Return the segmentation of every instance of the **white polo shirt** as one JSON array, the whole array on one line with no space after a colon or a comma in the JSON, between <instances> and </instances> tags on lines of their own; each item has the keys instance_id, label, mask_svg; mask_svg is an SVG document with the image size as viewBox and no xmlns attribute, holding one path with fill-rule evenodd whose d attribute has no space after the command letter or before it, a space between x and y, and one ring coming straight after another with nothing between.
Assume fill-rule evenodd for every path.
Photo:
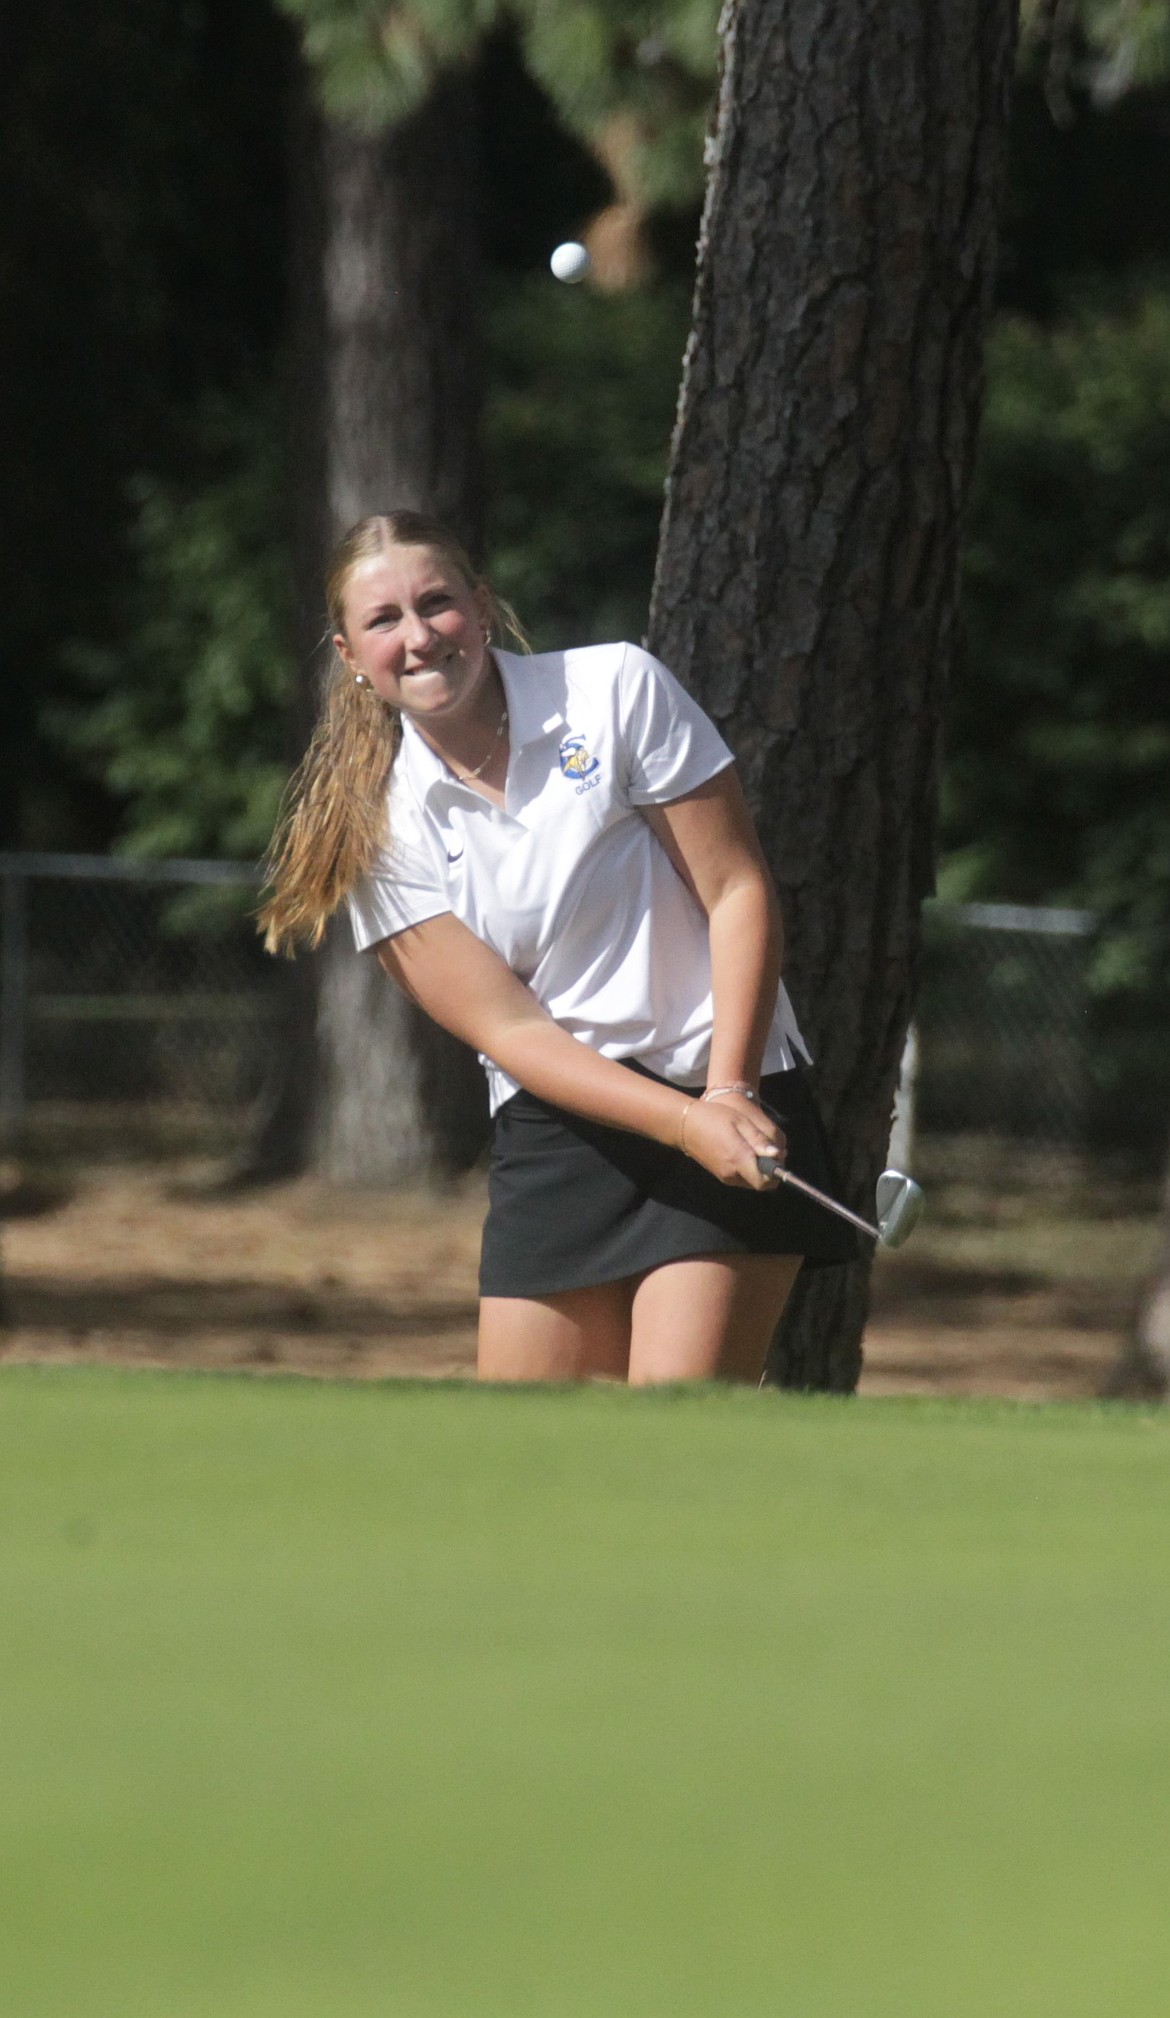
<instances>
[{"instance_id":1,"label":"white polo shirt","mask_svg":"<svg viewBox=\"0 0 1170 2018\"><path fill-rule=\"evenodd\" d=\"M716 729L666 667L634 644L610 644L528 656L493 650L507 697L510 755L503 809L458 781L407 720L389 786L389 843L348 900L355 940L361 950L448 910L498 953L560 1026L605 1056L636 1059L651 1070L684 1085L704 1083L712 1033L712 996L708 921L637 808L676 801L734 760ZM763 1061L764 1072L790 1068L805 1048L786 993L781 987ZM493 1111L518 1088L516 1082L485 1057Z\"/></svg>"}]
</instances>

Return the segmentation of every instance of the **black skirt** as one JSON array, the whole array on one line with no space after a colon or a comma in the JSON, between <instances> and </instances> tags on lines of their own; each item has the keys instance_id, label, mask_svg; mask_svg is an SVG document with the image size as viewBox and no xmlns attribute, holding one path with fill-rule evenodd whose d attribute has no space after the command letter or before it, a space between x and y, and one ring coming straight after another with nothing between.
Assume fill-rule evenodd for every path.
<instances>
[{"instance_id":1,"label":"black skirt","mask_svg":"<svg viewBox=\"0 0 1170 2018\"><path fill-rule=\"evenodd\" d=\"M489 1209L481 1246L480 1295L540 1297L627 1278L674 1260L705 1254L752 1253L802 1256L807 1266L837 1265L856 1258L860 1237L845 1222L787 1186L761 1193L725 1185L680 1151L635 1134L586 1120L520 1090L496 1114L489 1178ZM761 1098L782 1119L788 1144L787 1168L835 1197L839 1195L825 1132L805 1075L798 1069L770 1075L761 1082Z\"/></svg>"}]
</instances>

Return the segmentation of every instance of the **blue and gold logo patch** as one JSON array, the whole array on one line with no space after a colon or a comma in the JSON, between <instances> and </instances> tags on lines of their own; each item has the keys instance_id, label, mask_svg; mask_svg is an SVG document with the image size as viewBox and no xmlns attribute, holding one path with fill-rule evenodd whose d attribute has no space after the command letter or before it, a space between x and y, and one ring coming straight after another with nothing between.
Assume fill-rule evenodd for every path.
<instances>
[{"instance_id":1,"label":"blue and gold logo patch","mask_svg":"<svg viewBox=\"0 0 1170 2018\"><path fill-rule=\"evenodd\" d=\"M588 778L599 769L599 760L590 753L582 736L570 734L563 739L559 746L559 762L562 773L577 784Z\"/></svg>"}]
</instances>

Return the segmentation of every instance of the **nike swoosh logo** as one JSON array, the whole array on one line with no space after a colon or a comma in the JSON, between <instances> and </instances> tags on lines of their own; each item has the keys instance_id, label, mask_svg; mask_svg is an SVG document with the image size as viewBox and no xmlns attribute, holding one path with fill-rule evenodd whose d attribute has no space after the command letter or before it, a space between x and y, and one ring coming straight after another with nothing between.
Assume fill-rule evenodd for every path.
<instances>
[{"instance_id":1,"label":"nike swoosh logo","mask_svg":"<svg viewBox=\"0 0 1170 2018\"><path fill-rule=\"evenodd\" d=\"M461 860L465 850L461 849L457 854L451 854L448 850L447 855L448 862L452 864Z\"/></svg>"}]
</instances>

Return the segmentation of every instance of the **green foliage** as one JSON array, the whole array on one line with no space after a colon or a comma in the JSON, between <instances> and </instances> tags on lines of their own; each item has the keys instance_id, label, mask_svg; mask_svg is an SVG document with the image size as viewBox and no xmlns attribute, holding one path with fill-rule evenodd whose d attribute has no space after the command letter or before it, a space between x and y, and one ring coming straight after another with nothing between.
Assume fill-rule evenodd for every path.
<instances>
[{"instance_id":1,"label":"green foliage","mask_svg":"<svg viewBox=\"0 0 1170 2018\"><path fill-rule=\"evenodd\" d=\"M952 852L944 885L950 893L1078 903L1100 910L1106 921L1096 977L1102 988L1146 989L1163 973L1170 944L1170 419L1170 288L1154 288L1108 308L1087 303L1050 330L1018 318L1003 320L991 338L988 405L967 550L967 659L953 696L944 832Z\"/></svg>"},{"instance_id":2,"label":"green foliage","mask_svg":"<svg viewBox=\"0 0 1170 2018\"><path fill-rule=\"evenodd\" d=\"M287 766L287 705L292 683L286 616L286 556L282 537L279 438L271 395L227 402L219 397L203 406L197 429L196 475L182 483L149 476L136 480L132 549L137 564L120 649L75 644L71 654L78 682L94 696L89 706L58 710L53 725L58 735L125 805L124 851L145 856L219 856L254 860L269 837Z\"/></svg>"},{"instance_id":3,"label":"green foliage","mask_svg":"<svg viewBox=\"0 0 1170 2018\"><path fill-rule=\"evenodd\" d=\"M702 186L702 144L716 71L718 0L590 0L526 0L520 10L524 52L531 69L569 124L588 139L619 115L630 123L630 152L626 169L630 184L647 204L677 202L696 195Z\"/></svg>"},{"instance_id":4,"label":"green foliage","mask_svg":"<svg viewBox=\"0 0 1170 2018\"><path fill-rule=\"evenodd\" d=\"M1170 74L1170 5L1167 0L1074 0L1073 7L1055 11L1052 0L1021 0L1021 51L1026 60L1033 50L1051 49L1055 40L1076 35L1089 56L1091 80L1098 94L1107 101L1126 89L1162 83Z\"/></svg>"},{"instance_id":5,"label":"green foliage","mask_svg":"<svg viewBox=\"0 0 1170 2018\"><path fill-rule=\"evenodd\" d=\"M543 275L498 290L490 315L490 384L487 430L493 501L489 524L490 567L495 584L515 603L538 646L644 634L670 437L689 316L688 293L679 285L612 296L556 287Z\"/></svg>"},{"instance_id":6,"label":"green foliage","mask_svg":"<svg viewBox=\"0 0 1170 2018\"><path fill-rule=\"evenodd\" d=\"M305 52L317 72L322 101L330 112L373 130L401 118L419 105L441 69L471 60L488 32L506 22L517 32L526 62L566 123L590 141L619 113L630 122L629 149L624 163L632 186L646 203L687 201L702 187L702 139L716 70L718 0L518 0L510 7L497 0L278 0L278 5L300 24Z\"/></svg>"},{"instance_id":7,"label":"green foliage","mask_svg":"<svg viewBox=\"0 0 1170 2018\"><path fill-rule=\"evenodd\" d=\"M316 70L325 108L371 130L403 118L421 102L440 70L471 58L483 33L496 24L503 11L498 0L407 0L301 0L277 0L281 8L301 24L305 53Z\"/></svg>"}]
</instances>

